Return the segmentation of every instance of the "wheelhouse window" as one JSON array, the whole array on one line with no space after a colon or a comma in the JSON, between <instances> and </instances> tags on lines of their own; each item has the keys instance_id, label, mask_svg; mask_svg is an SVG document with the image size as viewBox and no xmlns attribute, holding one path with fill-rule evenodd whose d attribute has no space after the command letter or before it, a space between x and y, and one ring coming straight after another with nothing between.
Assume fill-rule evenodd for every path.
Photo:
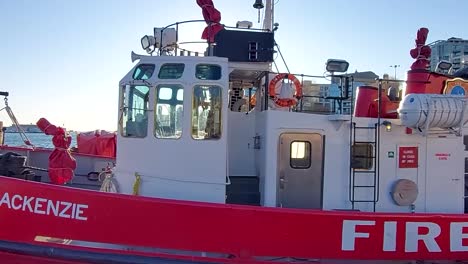
<instances>
[{"instance_id":1,"label":"wheelhouse window","mask_svg":"<svg viewBox=\"0 0 468 264\"><path fill-rule=\"evenodd\" d=\"M182 77L184 71L185 65L186 64L180 63L166 63L168 64L163 64L160 69L158 76L159 79L178 79Z\"/></svg>"},{"instance_id":2,"label":"wheelhouse window","mask_svg":"<svg viewBox=\"0 0 468 264\"><path fill-rule=\"evenodd\" d=\"M290 164L291 168L298 169L306 169L310 168L311 164L311 146L310 142L306 141L293 141L290 146Z\"/></svg>"},{"instance_id":3,"label":"wheelhouse window","mask_svg":"<svg viewBox=\"0 0 468 264\"><path fill-rule=\"evenodd\" d=\"M256 103L256 92L257 88L252 86L253 87L248 87L242 86L242 82L241 85L235 85L231 86L229 96L230 94L230 110L236 112L250 112L255 107Z\"/></svg>"},{"instance_id":4,"label":"wheelhouse window","mask_svg":"<svg viewBox=\"0 0 468 264\"><path fill-rule=\"evenodd\" d=\"M192 137L197 140L210 139L217 139L221 138L221 118L222 104L221 87L214 85L196 85L194 88L193 102L192 107Z\"/></svg>"},{"instance_id":5,"label":"wheelhouse window","mask_svg":"<svg viewBox=\"0 0 468 264\"><path fill-rule=\"evenodd\" d=\"M176 139L180 138L182 134L183 114L183 86L176 84L163 84L156 87L155 123L154 134L156 138L169 139Z\"/></svg>"},{"instance_id":6,"label":"wheelhouse window","mask_svg":"<svg viewBox=\"0 0 468 264\"><path fill-rule=\"evenodd\" d=\"M155 69L155 65L153 64L141 64L143 65L139 65L135 70L133 75L133 79L138 80L146 80L151 78L153 74Z\"/></svg>"},{"instance_id":7,"label":"wheelhouse window","mask_svg":"<svg viewBox=\"0 0 468 264\"><path fill-rule=\"evenodd\" d=\"M352 168L356 169L371 170L373 167L373 145L369 143L355 143L352 147L352 162L351 164Z\"/></svg>"},{"instance_id":8,"label":"wheelhouse window","mask_svg":"<svg viewBox=\"0 0 468 264\"><path fill-rule=\"evenodd\" d=\"M123 88L122 98L120 123L121 131L121 135L125 137L132 137L143 138L147 136L148 120L147 112L149 105L149 89L147 86L127 85Z\"/></svg>"},{"instance_id":9,"label":"wheelhouse window","mask_svg":"<svg viewBox=\"0 0 468 264\"><path fill-rule=\"evenodd\" d=\"M221 77L221 68L219 65L203 64L198 64L196 67L196 72L195 74L197 79L206 80L219 80Z\"/></svg>"}]
</instances>

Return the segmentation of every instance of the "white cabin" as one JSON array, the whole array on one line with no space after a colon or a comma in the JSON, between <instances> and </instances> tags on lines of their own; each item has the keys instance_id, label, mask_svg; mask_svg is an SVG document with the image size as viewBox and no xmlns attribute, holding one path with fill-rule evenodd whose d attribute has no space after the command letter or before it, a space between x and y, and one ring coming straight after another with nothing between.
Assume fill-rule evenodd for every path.
<instances>
[{"instance_id":1,"label":"white cabin","mask_svg":"<svg viewBox=\"0 0 468 264\"><path fill-rule=\"evenodd\" d=\"M123 193L132 194L136 187L140 196L219 203L247 204L264 206L328 210L353 210L387 212L430 212L463 213L465 205L464 152L463 136L449 129L433 127L429 132L406 127L399 118L371 118L340 114L338 110L325 112L303 111L297 107L275 107L268 93L268 87L273 75L268 61L234 61L230 58L215 56L136 56L137 63L119 83L119 127L115 176ZM461 127L465 121L463 117L457 124ZM339 88L344 89L346 81Z\"/></svg>"}]
</instances>

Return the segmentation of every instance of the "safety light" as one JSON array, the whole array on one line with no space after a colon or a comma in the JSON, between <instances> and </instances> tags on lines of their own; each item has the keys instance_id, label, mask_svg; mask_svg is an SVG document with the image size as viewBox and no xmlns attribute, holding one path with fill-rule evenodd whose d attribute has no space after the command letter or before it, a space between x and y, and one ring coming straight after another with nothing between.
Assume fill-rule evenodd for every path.
<instances>
[{"instance_id":1,"label":"safety light","mask_svg":"<svg viewBox=\"0 0 468 264\"><path fill-rule=\"evenodd\" d=\"M348 62L344 60L334 59L328 59L326 65L326 70L329 72L334 73L336 72L340 73L345 72L348 70L349 64Z\"/></svg>"},{"instance_id":2,"label":"safety light","mask_svg":"<svg viewBox=\"0 0 468 264\"><path fill-rule=\"evenodd\" d=\"M449 71L452 67L452 63L448 61L443 60L439 62L438 63L436 67L436 71Z\"/></svg>"},{"instance_id":3,"label":"safety light","mask_svg":"<svg viewBox=\"0 0 468 264\"><path fill-rule=\"evenodd\" d=\"M392 129L392 123L389 121L386 120L382 122L382 125L384 125L386 129L387 132L390 132Z\"/></svg>"},{"instance_id":4,"label":"safety light","mask_svg":"<svg viewBox=\"0 0 468 264\"><path fill-rule=\"evenodd\" d=\"M141 38L141 45L143 49L150 53L154 50L154 45L156 44L156 40L155 40L154 36L150 36L146 35L145 36Z\"/></svg>"}]
</instances>

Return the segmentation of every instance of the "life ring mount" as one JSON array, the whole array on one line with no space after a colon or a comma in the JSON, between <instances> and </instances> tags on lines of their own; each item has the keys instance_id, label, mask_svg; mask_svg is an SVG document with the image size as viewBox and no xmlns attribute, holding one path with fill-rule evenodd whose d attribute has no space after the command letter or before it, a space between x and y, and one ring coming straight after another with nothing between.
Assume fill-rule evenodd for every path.
<instances>
[{"instance_id":1,"label":"life ring mount","mask_svg":"<svg viewBox=\"0 0 468 264\"><path fill-rule=\"evenodd\" d=\"M286 73L282 73L278 74L270 81L269 86L269 94L270 96L273 100L275 104L281 107L290 107L296 105L298 100L302 98L303 95L302 86L301 82L292 74ZM277 94L276 93L276 87L279 82L284 80L286 79L292 82L292 83L295 87L295 95L291 98L279 98Z\"/></svg>"}]
</instances>

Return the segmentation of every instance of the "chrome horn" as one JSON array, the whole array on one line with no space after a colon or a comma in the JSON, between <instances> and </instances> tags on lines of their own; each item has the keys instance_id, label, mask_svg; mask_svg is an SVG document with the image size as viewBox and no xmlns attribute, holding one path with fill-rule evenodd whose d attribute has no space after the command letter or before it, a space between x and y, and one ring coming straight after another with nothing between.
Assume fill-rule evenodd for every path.
<instances>
[{"instance_id":1,"label":"chrome horn","mask_svg":"<svg viewBox=\"0 0 468 264\"><path fill-rule=\"evenodd\" d=\"M141 59L141 57L145 56L143 55L141 55L134 53L132 50L131 55L131 61L134 62Z\"/></svg>"}]
</instances>

